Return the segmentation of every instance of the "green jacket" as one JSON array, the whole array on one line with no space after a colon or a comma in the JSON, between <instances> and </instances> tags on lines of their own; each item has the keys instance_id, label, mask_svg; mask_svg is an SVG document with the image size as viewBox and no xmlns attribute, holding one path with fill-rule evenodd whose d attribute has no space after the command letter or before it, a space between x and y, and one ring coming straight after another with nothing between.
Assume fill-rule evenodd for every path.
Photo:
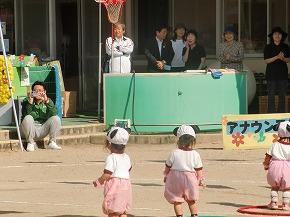
<instances>
[{"instance_id":1,"label":"green jacket","mask_svg":"<svg viewBox=\"0 0 290 217\"><path fill-rule=\"evenodd\" d=\"M53 116L57 115L57 111L56 107L51 99L50 98L48 103L46 103L42 102L38 104L34 102L33 104L30 104L28 100L28 98L25 98L22 104L22 120L23 120L25 116L30 115L34 118L34 120L40 123L43 123L48 119Z\"/></svg>"}]
</instances>

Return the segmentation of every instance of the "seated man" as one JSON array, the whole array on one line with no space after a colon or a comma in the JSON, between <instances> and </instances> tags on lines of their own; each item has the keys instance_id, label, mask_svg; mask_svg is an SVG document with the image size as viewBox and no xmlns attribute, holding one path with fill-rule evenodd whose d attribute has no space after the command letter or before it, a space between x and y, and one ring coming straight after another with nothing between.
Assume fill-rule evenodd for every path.
<instances>
[{"instance_id":1,"label":"seated man","mask_svg":"<svg viewBox=\"0 0 290 217\"><path fill-rule=\"evenodd\" d=\"M32 91L27 98L23 101L22 112L22 122L20 127L22 132L25 136L27 142L28 142L26 150L30 152L36 150L37 146L34 140L42 139L48 135L50 136L48 148L53 149L59 150L62 148L56 144L56 137L61 127L61 123L60 118L56 115L57 111L55 106L52 100L47 97L44 82L36 81L32 86Z\"/></svg>"}]
</instances>

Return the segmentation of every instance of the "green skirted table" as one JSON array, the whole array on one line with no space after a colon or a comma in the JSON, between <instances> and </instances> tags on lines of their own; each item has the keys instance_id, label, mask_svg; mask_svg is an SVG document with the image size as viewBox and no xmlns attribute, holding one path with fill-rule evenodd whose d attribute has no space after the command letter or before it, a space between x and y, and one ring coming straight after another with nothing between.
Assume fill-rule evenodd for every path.
<instances>
[{"instance_id":1,"label":"green skirted table","mask_svg":"<svg viewBox=\"0 0 290 217\"><path fill-rule=\"evenodd\" d=\"M130 119L133 124L132 130L141 133L160 133L171 132L177 126L183 124L197 124L202 131L221 130L221 119L223 114L247 114L247 74L243 72L239 73L227 73L218 79L214 79L211 74L183 73L147 73L125 74L104 74L104 118L106 127L113 125L115 119Z\"/></svg>"}]
</instances>

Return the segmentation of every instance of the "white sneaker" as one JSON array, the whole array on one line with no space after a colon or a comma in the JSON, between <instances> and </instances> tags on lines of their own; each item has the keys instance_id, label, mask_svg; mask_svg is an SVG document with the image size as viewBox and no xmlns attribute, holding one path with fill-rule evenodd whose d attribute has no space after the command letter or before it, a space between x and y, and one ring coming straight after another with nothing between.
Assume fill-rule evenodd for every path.
<instances>
[{"instance_id":1,"label":"white sneaker","mask_svg":"<svg viewBox=\"0 0 290 217\"><path fill-rule=\"evenodd\" d=\"M53 141L51 141L48 146L49 149L59 150L63 149Z\"/></svg>"},{"instance_id":2,"label":"white sneaker","mask_svg":"<svg viewBox=\"0 0 290 217\"><path fill-rule=\"evenodd\" d=\"M286 211L290 210L290 206L289 203L283 203L282 208L282 209Z\"/></svg>"},{"instance_id":3,"label":"white sneaker","mask_svg":"<svg viewBox=\"0 0 290 217\"><path fill-rule=\"evenodd\" d=\"M31 152L35 151L36 149L36 143L28 143L27 146L26 151Z\"/></svg>"},{"instance_id":4,"label":"white sneaker","mask_svg":"<svg viewBox=\"0 0 290 217\"><path fill-rule=\"evenodd\" d=\"M277 202L275 202L271 201L268 205L268 208L273 210L277 210L279 208Z\"/></svg>"}]
</instances>

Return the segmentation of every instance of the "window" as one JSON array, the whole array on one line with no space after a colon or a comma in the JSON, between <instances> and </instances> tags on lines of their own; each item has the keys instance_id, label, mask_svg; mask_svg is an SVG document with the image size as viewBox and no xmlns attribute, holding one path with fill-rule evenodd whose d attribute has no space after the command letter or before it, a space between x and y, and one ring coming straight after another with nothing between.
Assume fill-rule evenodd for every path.
<instances>
[{"instance_id":1,"label":"window","mask_svg":"<svg viewBox=\"0 0 290 217\"><path fill-rule=\"evenodd\" d=\"M223 0L223 12L222 10L223 17L223 26L225 27L230 26L234 27L238 34L238 39L243 43L246 54L262 53L266 43L267 35L267 1L261 0Z\"/></svg>"},{"instance_id":2,"label":"window","mask_svg":"<svg viewBox=\"0 0 290 217\"><path fill-rule=\"evenodd\" d=\"M14 48L15 41L14 34L15 36L14 29L14 5L13 1L9 0L0 0L0 17L2 24L3 37L5 40L6 38L5 43L7 42L9 45L9 50L6 50L7 52L14 53Z\"/></svg>"},{"instance_id":3,"label":"window","mask_svg":"<svg viewBox=\"0 0 290 217\"><path fill-rule=\"evenodd\" d=\"M287 34L288 33L290 33L290 2L287 1L289 0L286 0L286 7L285 7L287 10L286 25ZM289 37L287 37L288 41L290 41Z\"/></svg>"},{"instance_id":4,"label":"window","mask_svg":"<svg viewBox=\"0 0 290 217\"><path fill-rule=\"evenodd\" d=\"M83 81L83 88L82 92L84 93L83 100L86 109L91 110L95 109L97 106L98 99L97 101L98 79L98 58L99 60L98 51L98 40L99 33L98 28L99 16L98 9L99 5L93 1L83 1L81 6L82 10L82 44L82 61ZM102 7L102 36L103 48L105 48L105 42L107 37L111 36L111 24L108 24L107 13L104 7Z\"/></svg>"},{"instance_id":5,"label":"window","mask_svg":"<svg viewBox=\"0 0 290 217\"><path fill-rule=\"evenodd\" d=\"M286 2L289 0L270 0L270 7L269 5L270 13L270 31L272 27L279 26L284 30L288 29L286 27L286 19L287 21L286 12L287 11Z\"/></svg>"},{"instance_id":6,"label":"window","mask_svg":"<svg viewBox=\"0 0 290 217\"><path fill-rule=\"evenodd\" d=\"M222 0L222 27L229 26L234 26L238 32L239 36L239 40L244 43L245 52L248 56L252 54L259 54L263 53L264 46L267 42L267 36L271 30L275 26L279 26L289 32L290 30L290 26L288 25L290 22L289 11L290 13L290 3L288 3L288 0L268 0L270 1L262 0ZM267 13L267 5L269 9L269 13ZM266 4L269 2L269 5ZM269 20L269 23L266 21Z\"/></svg>"},{"instance_id":7,"label":"window","mask_svg":"<svg viewBox=\"0 0 290 217\"><path fill-rule=\"evenodd\" d=\"M135 50L138 46L138 50L140 54L144 54L144 46L147 40L151 38L155 37L155 29L158 24L168 24L168 13L169 1L167 0L140 0L135 3L137 3L138 11L138 43L135 43Z\"/></svg>"},{"instance_id":8,"label":"window","mask_svg":"<svg viewBox=\"0 0 290 217\"><path fill-rule=\"evenodd\" d=\"M254 53L262 53L265 45L267 41L267 1L261 0L241 0L240 12L241 14L241 26L240 39L244 46L245 52L249 54Z\"/></svg>"},{"instance_id":9,"label":"window","mask_svg":"<svg viewBox=\"0 0 290 217\"><path fill-rule=\"evenodd\" d=\"M23 53L28 55L32 53L42 58L49 57L50 53L49 44L49 17L48 12L49 8L49 4L48 0L22 0L18 2L18 33L19 31L18 40L18 44L20 45L18 49L17 54Z\"/></svg>"},{"instance_id":10,"label":"window","mask_svg":"<svg viewBox=\"0 0 290 217\"><path fill-rule=\"evenodd\" d=\"M223 27L222 31L226 28L224 27L232 26L238 31L238 9L239 11L238 4L238 0L224 0L223 8L223 12L224 28Z\"/></svg>"},{"instance_id":11,"label":"window","mask_svg":"<svg viewBox=\"0 0 290 217\"><path fill-rule=\"evenodd\" d=\"M216 49L216 5L215 1L209 0L188 0L178 1L176 0L174 4L174 24L179 23L184 23L188 29L194 29L198 32L199 40L198 38L199 43L205 47L207 54L211 54L215 55Z\"/></svg>"}]
</instances>

